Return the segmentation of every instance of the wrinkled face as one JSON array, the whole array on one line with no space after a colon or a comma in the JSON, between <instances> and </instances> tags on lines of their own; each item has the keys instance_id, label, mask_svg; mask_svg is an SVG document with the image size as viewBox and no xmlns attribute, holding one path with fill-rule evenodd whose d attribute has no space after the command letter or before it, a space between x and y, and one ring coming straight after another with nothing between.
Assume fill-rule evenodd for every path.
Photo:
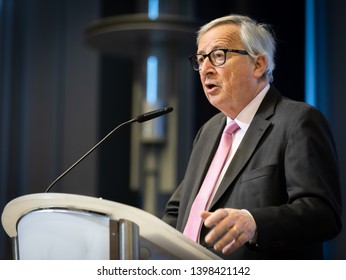
<instances>
[{"instance_id":1,"label":"wrinkled face","mask_svg":"<svg viewBox=\"0 0 346 280\"><path fill-rule=\"evenodd\" d=\"M218 66L213 66L210 62L209 58L206 58L199 72L202 84L206 97L212 105L230 117L235 118L238 114L258 93L259 78L264 73L259 73L256 65L256 61L248 55L243 55L231 52L227 52L227 56L225 64ZM241 42L239 35L239 26L232 24L227 24L214 27L201 36L198 45L198 54L207 54L211 51L217 49L233 49L244 50L244 46Z\"/></svg>"}]
</instances>

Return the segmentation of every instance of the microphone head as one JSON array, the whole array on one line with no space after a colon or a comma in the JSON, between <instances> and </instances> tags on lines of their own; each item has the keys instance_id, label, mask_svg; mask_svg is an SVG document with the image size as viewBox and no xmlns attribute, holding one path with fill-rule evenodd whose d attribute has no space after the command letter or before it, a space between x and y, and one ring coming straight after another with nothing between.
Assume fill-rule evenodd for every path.
<instances>
[{"instance_id":1,"label":"microphone head","mask_svg":"<svg viewBox=\"0 0 346 280\"><path fill-rule=\"evenodd\" d=\"M141 115L136 118L136 121L140 123L150 120L169 113L173 111L173 108L171 107L168 107L160 109L145 113Z\"/></svg>"}]
</instances>

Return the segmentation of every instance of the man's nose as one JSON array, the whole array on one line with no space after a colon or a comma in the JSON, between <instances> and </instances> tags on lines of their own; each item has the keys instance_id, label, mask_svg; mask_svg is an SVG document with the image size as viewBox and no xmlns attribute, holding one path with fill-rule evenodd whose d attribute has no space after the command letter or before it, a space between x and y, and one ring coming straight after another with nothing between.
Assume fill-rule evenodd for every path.
<instances>
[{"instance_id":1,"label":"man's nose","mask_svg":"<svg viewBox=\"0 0 346 280\"><path fill-rule=\"evenodd\" d=\"M214 66L211 62L209 58L210 57L206 57L203 62L201 66L200 73L202 75L207 75L209 73L213 72L215 70Z\"/></svg>"}]
</instances>

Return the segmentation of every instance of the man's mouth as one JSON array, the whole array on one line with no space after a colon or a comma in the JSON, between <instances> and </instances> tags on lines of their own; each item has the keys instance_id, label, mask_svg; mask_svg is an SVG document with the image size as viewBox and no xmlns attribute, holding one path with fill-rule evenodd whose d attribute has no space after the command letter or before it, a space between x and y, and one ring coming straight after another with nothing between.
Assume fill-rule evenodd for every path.
<instances>
[{"instance_id":1,"label":"man's mouth","mask_svg":"<svg viewBox=\"0 0 346 280\"><path fill-rule=\"evenodd\" d=\"M207 90L211 90L215 88L217 86L215 84L211 83L206 83L205 86Z\"/></svg>"},{"instance_id":2,"label":"man's mouth","mask_svg":"<svg viewBox=\"0 0 346 280\"><path fill-rule=\"evenodd\" d=\"M207 87L206 88L208 89L212 89L216 86L213 84L209 84L205 86Z\"/></svg>"}]
</instances>

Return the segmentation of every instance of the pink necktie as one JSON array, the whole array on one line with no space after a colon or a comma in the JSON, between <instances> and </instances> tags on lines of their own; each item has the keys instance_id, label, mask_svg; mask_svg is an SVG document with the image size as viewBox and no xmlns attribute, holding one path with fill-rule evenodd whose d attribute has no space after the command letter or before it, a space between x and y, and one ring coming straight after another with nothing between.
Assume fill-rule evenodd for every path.
<instances>
[{"instance_id":1,"label":"pink necktie","mask_svg":"<svg viewBox=\"0 0 346 280\"><path fill-rule=\"evenodd\" d=\"M205 210L209 200L212 194L219 176L222 170L230 150L232 143L232 134L240 128L235 121L230 121L227 125L224 130L222 136L219 146L215 154L213 159L200 190L195 199L192 205L187 223L184 230L183 234L187 236L191 239L197 242L202 223L202 219L200 217L200 213Z\"/></svg>"}]
</instances>

